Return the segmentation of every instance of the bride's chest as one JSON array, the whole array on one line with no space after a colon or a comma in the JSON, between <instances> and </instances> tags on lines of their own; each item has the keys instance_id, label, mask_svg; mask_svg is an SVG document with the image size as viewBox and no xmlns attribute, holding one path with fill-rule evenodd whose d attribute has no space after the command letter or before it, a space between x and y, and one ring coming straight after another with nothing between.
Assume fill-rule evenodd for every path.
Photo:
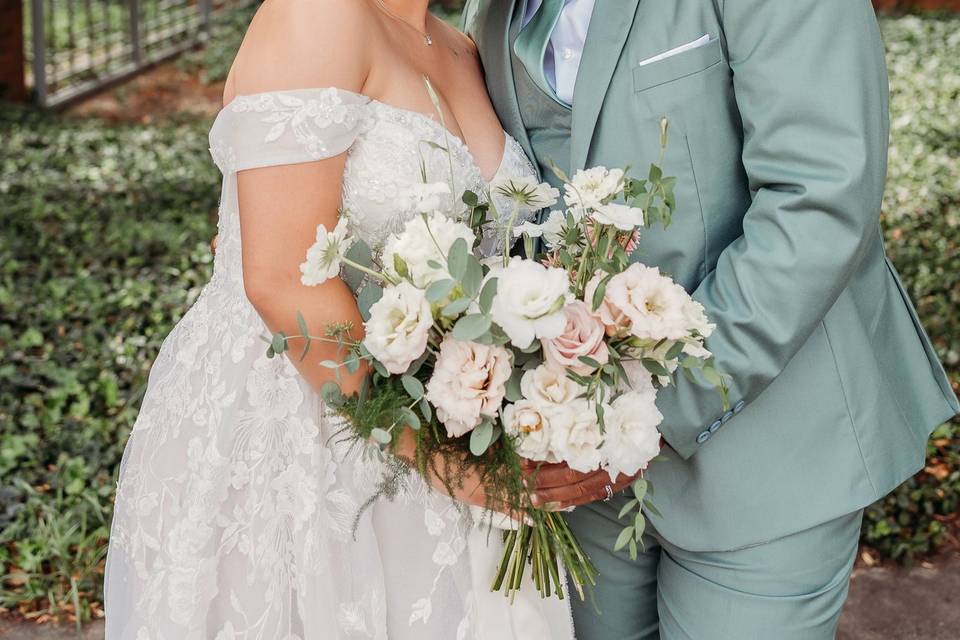
<instances>
[{"instance_id":1,"label":"bride's chest","mask_svg":"<svg viewBox=\"0 0 960 640\"><path fill-rule=\"evenodd\" d=\"M342 197L343 211L353 231L374 247L379 246L390 234L398 231L415 212L406 210L400 205L412 188L423 183L445 183L451 187L449 196L440 199L440 209L449 215L458 216L466 211L461 199L464 190L475 192L481 200L485 199L488 185L469 150L461 140L446 130L442 124L422 114L394 108L384 104L371 103L364 130L349 150L344 171ZM513 176L532 171L518 146L508 137L496 177L509 170Z\"/></svg>"}]
</instances>

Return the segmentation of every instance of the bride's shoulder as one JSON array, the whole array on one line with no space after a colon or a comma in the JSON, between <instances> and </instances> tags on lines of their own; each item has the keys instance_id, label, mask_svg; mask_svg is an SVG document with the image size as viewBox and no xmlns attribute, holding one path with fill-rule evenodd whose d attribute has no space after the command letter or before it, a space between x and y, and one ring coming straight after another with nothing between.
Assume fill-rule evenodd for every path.
<instances>
[{"instance_id":1,"label":"bride's shoulder","mask_svg":"<svg viewBox=\"0 0 960 640\"><path fill-rule=\"evenodd\" d=\"M369 28L370 10L368 3L355 0L265 0L256 13L248 28L231 69L228 91L235 95L246 95L284 89L334 87L359 92L368 74L371 56L363 34Z\"/></svg>"}]
</instances>

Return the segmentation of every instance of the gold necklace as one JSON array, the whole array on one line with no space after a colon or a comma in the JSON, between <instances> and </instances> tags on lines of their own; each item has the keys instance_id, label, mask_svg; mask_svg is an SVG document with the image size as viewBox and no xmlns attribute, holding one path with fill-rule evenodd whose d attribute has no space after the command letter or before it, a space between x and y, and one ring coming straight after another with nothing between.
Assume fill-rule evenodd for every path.
<instances>
[{"instance_id":1,"label":"gold necklace","mask_svg":"<svg viewBox=\"0 0 960 640\"><path fill-rule=\"evenodd\" d=\"M431 46L433 43L432 37L426 32L421 30L406 20L399 16L388 7L384 2L384 0L376 0L376 2L382 11L387 14L391 18L404 24L415 31L423 37L426 46Z\"/></svg>"}]
</instances>

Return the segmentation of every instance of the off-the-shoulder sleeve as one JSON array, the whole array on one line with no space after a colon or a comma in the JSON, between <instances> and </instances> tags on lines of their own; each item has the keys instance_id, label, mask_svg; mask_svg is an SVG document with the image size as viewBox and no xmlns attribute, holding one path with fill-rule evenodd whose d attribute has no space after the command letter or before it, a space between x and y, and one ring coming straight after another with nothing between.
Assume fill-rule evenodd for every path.
<instances>
[{"instance_id":1,"label":"off-the-shoulder sleeve","mask_svg":"<svg viewBox=\"0 0 960 640\"><path fill-rule=\"evenodd\" d=\"M236 97L219 113L210 131L210 151L215 162L224 174L255 168L320 160L336 156L346 151L367 126L365 115L369 97L336 88L273 91Z\"/></svg>"}]
</instances>

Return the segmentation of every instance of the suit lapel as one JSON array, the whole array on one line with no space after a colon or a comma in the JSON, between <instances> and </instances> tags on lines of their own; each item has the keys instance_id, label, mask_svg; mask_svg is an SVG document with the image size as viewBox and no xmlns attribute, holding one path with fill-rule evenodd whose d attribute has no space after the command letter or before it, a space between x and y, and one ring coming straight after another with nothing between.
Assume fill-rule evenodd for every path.
<instances>
[{"instance_id":1,"label":"suit lapel","mask_svg":"<svg viewBox=\"0 0 960 640\"><path fill-rule=\"evenodd\" d=\"M535 157L521 117L514 77L510 49L510 38L512 17L517 3L524 0L494 0L487 4L486 11L477 16L478 20L476 33L479 37L478 46L486 75L488 92L506 131L518 141L530 158Z\"/></svg>"},{"instance_id":2,"label":"suit lapel","mask_svg":"<svg viewBox=\"0 0 960 640\"><path fill-rule=\"evenodd\" d=\"M571 141L571 172L584 167L596 124L606 93L633 24L640 0L596 0L588 31L574 92Z\"/></svg>"}]
</instances>

